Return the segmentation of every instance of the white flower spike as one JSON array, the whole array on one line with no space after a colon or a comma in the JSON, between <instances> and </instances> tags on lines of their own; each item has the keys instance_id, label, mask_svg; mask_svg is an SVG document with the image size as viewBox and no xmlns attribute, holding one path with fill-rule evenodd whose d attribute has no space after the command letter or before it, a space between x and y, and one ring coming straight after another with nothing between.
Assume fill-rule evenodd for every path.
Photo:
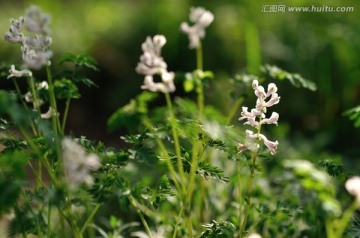
<instances>
[{"instance_id":1,"label":"white flower spike","mask_svg":"<svg viewBox=\"0 0 360 238\"><path fill-rule=\"evenodd\" d=\"M205 28L209 26L212 22L214 19L214 15L209 11L208 11L201 7L199 7L193 8L195 7L191 8L189 17L191 22L195 23L194 24L193 26L189 26L186 22L181 23L180 27L181 31L182 31L187 34L190 42L189 47L191 49L198 48L200 44L200 39L204 38L205 36Z\"/></svg>"},{"instance_id":2,"label":"white flower spike","mask_svg":"<svg viewBox=\"0 0 360 238\"><path fill-rule=\"evenodd\" d=\"M166 38L162 35L156 35L152 38L148 36L145 41L142 45L143 54L141 55L140 60L136 68L137 73L145 75L144 82L140 89L148 90L154 92L170 93L175 91L175 87L174 83L175 73L167 71L167 65L161 56L161 51L162 47L166 44ZM157 75L161 77L161 82L154 82L154 76Z\"/></svg>"},{"instance_id":3,"label":"white flower spike","mask_svg":"<svg viewBox=\"0 0 360 238\"><path fill-rule=\"evenodd\" d=\"M100 168L100 158L96 155L92 153L88 154L82 146L77 143L73 140L67 137L65 137L62 141L63 157L64 161L63 162L66 175L67 181L71 190L75 190L78 186L84 183L89 186L93 184L94 180L90 173L90 171L96 170Z\"/></svg>"},{"instance_id":4,"label":"white flower spike","mask_svg":"<svg viewBox=\"0 0 360 238\"><path fill-rule=\"evenodd\" d=\"M251 83L255 94L258 97L256 103L256 107L249 112L247 107L242 107L241 118L240 116L239 120L246 120L245 124L249 125L255 128L258 134L254 134L251 130L246 130L247 143L243 144L239 144L239 151L241 152L247 149L253 151L257 150L260 146L255 141L263 141L264 145L269 149L272 155L275 154L279 143L276 141L274 142L267 139L266 136L260 133L261 125L266 124L278 124L279 114L273 111L271 115L268 119L265 114L267 112L267 108L279 103L280 98L276 92L278 90L275 84L271 83L268 85L267 92L265 91L264 87L260 86L257 80L255 80ZM270 97L270 98L267 102L266 100Z\"/></svg>"}]
</instances>

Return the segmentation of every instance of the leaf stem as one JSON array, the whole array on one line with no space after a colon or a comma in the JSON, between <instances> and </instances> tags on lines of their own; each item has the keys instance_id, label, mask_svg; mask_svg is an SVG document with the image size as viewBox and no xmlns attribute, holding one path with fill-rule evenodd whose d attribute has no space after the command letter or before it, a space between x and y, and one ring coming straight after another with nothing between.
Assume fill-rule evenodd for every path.
<instances>
[{"instance_id":1,"label":"leaf stem","mask_svg":"<svg viewBox=\"0 0 360 238\"><path fill-rule=\"evenodd\" d=\"M135 199L132 195L129 195L128 198L131 204L135 209L139 216L143 224L147 234L148 234L149 238L153 238L149 227L145 219L145 218L140 210L137 205L137 201Z\"/></svg>"},{"instance_id":2,"label":"leaf stem","mask_svg":"<svg viewBox=\"0 0 360 238\"><path fill-rule=\"evenodd\" d=\"M102 204L97 204L94 208L91 213L82 227L80 231L81 235L82 233L82 236L87 227L94 217L95 215L98 211L101 205Z\"/></svg>"},{"instance_id":3,"label":"leaf stem","mask_svg":"<svg viewBox=\"0 0 360 238\"><path fill-rule=\"evenodd\" d=\"M246 205L244 213L244 217L243 222L240 228L239 235L240 238L243 237L243 234L245 230L247 222L247 219L248 217L251 204L251 198L253 186L253 182L255 175L256 162L257 156L257 152L255 151L252 156L252 164L250 168L250 176L248 186L247 194Z\"/></svg>"}]
</instances>

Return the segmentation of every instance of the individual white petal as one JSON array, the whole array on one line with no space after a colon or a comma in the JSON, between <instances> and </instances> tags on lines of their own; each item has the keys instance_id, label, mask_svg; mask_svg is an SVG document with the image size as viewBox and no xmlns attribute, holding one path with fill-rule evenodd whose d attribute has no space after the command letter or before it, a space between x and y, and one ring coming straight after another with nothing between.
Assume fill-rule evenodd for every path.
<instances>
[{"instance_id":1,"label":"individual white petal","mask_svg":"<svg viewBox=\"0 0 360 238\"><path fill-rule=\"evenodd\" d=\"M249 125L253 127L258 128L260 124L259 123L259 122L254 119L256 118L247 118L247 121L243 124L245 125Z\"/></svg>"},{"instance_id":2,"label":"individual white petal","mask_svg":"<svg viewBox=\"0 0 360 238\"><path fill-rule=\"evenodd\" d=\"M238 119L241 120L242 120L250 118L255 118L256 116L253 112L249 112L248 109L248 107L242 107L242 110L241 115L243 116Z\"/></svg>"},{"instance_id":3,"label":"individual white petal","mask_svg":"<svg viewBox=\"0 0 360 238\"><path fill-rule=\"evenodd\" d=\"M45 113L41 114L41 118L44 119L50 119L54 113L53 109L50 107L48 111Z\"/></svg>"},{"instance_id":4,"label":"individual white petal","mask_svg":"<svg viewBox=\"0 0 360 238\"><path fill-rule=\"evenodd\" d=\"M345 182L345 187L348 192L352 195L354 196L358 199L360 199L360 177L358 176L354 176L350 178Z\"/></svg>"},{"instance_id":5,"label":"individual white petal","mask_svg":"<svg viewBox=\"0 0 360 238\"><path fill-rule=\"evenodd\" d=\"M274 93L276 93L278 89L277 90L277 86L273 83L270 83L268 86L268 88L266 96L267 97L273 94Z\"/></svg>"},{"instance_id":6,"label":"individual white petal","mask_svg":"<svg viewBox=\"0 0 360 238\"><path fill-rule=\"evenodd\" d=\"M279 116L279 114L275 112L273 112L270 118L268 118L262 119L261 124L274 124L278 125L277 120L278 122Z\"/></svg>"},{"instance_id":7,"label":"individual white petal","mask_svg":"<svg viewBox=\"0 0 360 238\"><path fill-rule=\"evenodd\" d=\"M156 35L153 37L153 41L156 46L161 48L162 47L166 44L166 40L165 36L161 35Z\"/></svg>"},{"instance_id":8,"label":"individual white petal","mask_svg":"<svg viewBox=\"0 0 360 238\"><path fill-rule=\"evenodd\" d=\"M250 130L246 130L245 133L246 133L246 137L253 139L256 139L257 138L257 134L254 134L254 132Z\"/></svg>"},{"instance_id":9,"label":"individual white petal","mask_svg":"<svg viewBox=\"0 0 360 238\"><path fill-rule=\"evenodd\" d=\"M274 105L279 103L280 99L280 98L277 93L273 93L272 95L271 93L271 97L270 100L264 103L265 108L266 107L270 107Z\"/></svg>"},{"instance_id":10,"label":"individual white petal","mask_svg":"<svg viewBox=\"0 0 360 238\"><path fill-rule=\"evenodd\" d=\"M22 77L26 76L30 77L32 76L32 72L31 71L26 69L22 70L16 70L14 65L11 65L11 67L9 71L10 75L7 77L8 79L12 77Z\"/></svg>"},{"instance_id":11,"label":"individual white petal","mask_svg":"<svg viewBox=\"0 0 360 238\"><path fill-rule=\"evenodd\" d=\"M273 142L273 141L268 140L263 134L259 134L259 136L263 141L266 146L267 146L273 156L276 152L276 148L277 149L279 143L278 142L278 141Z\"/></svg>"},{"instance_id":12,"label":"individual white petal","mask_svg":"<svg viewBox=\"0 0 360 238\"><path fill-rule=\"evenodd\" d=\"M265 89L261 86L257 86L259 87L255 88L255 94L257 97L262 99L266 97Z\"/></svg>"}]
</instances>

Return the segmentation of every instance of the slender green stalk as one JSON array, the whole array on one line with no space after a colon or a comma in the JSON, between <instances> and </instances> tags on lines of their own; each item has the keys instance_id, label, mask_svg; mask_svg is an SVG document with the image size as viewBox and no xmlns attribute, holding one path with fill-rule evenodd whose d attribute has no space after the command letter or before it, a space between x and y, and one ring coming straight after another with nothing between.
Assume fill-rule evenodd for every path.
<instances>
[{"instance_id":1,"label":"slender green stalk","mask_svg":"<svg viewBox=\"0 0 360 238\"><path fill-rule=\"evenodd\" d=\"M253 182L255 175L256 162L257 156L257 152L253 152L252 160L252 164L250 170L250 176L248 186L247 194L247 198L246 205L244 213L244 218L242 224L240 228L239 235L240 238L243 237L243 234L245 230L247 222L247 219L248 217L251 204L251 198L253 186Z\"/></svg>"},{"instance_id":2,"label":"slender green stalk","mask_svg":"<svg viewBox=\"0 0 360 238\"><path fill-rule=\"evenodd\" d=\"M51 231L51 205L49 201L48 205L47 224L47 228L46 237L50 237Z\"/></svg>"},{"instance_id":3,"label":"slender green stalk","mask_svg":"<svg viewBox=\"0 0 360 238\"><path fill-rule=\"evenodd\" d=\"M46 67L47 73L47 78L49 86L48 91L49 91L49 95L50 105L52 109L54 112L52 116L52 120L53 128L55 135L57 136L61 130L60 122L59 121L59 117L58 113L57 106L54 89L54 86L51 73L50 68L49 66ZM56 147L58 147L57 145Z\"/></svg>"},{"instance_id":4,"label":"slender green stalk","mask_svg":"<svg viewBox=\"0 0 360 238\"><path fill-rule=\"evenodd\" d=\"M198 70L203 70L203 58L202 45L200 41L199 44L198 48L196 48L196 65Z\"/></svg>"},{"instance_id":5,"label":"slender green stalk","mask_svg":"<svg viewBox=\"0 0 360 238\"><path fill-rule=\"evenodd\" d=\"M169 93L165 93L166 102L167 104L170 115L169 121L170 121L171 128L174 141L175 150L176 158L177 156L178 169L180 176L181 182L181 186L184 193L185 193L186 188L185 187L185 175L183 165L179 140L179 138L176 126L176 121L173 110L171 100Z\"/></svg>"},{"instance_id":6,"label":"slender green stalk","mask_svg":"<svg viewBox=\"0 0 360 238\"><path fill-rule=\"evenodd\" d=\"M37 96L37 92L36 92L34 80L32 76L30 77L28 77L28 83L30 87L31 93L32 93L34 106L37 111L40 114L41 113L40 108L39 101Z\"/></svg>"},{"instance_id":7,"label":"slender green stalk","mask_svg":"<svg viewBox=\"0 0 360 238\"><path fill-rule=\"evenodd\" d=\"M63 119L61 129L64 133L65 129L68 113L71 99L70 101L70 99L69 99L67 99L65 107Z\"/></svg>"},{"instance_id":8,"label":"slender green stalk","mask_svg":"<svg viewBox=\"0 0 360 238\"><path fill-rule=\"evenodd\" d=\"M200 120L203 116L204 108L204 97L203 86L201 80L202 79L198 79L197 86L197 96L198 94L197 101L199 113L199 118ZM196 54L197 70L201 72L202 72L203 68L203 58L202 47L201 43L199 43L199 47L196 50Z\"/></svg>"},{"instance_id":9,"label":"slender green stalk","mask_svg":"<svg viewBox=\"0 0 360 238\"><path fill-rule=\"evenodd\" d=\"M148 238L152 238L152 235L149 227L145 219L145 218L141 212L137 205L137 203L134 197L130 195L129 194L128 198L131 204L135 209L139 216L143 224L147 234L150 237Z\"/></svg>"},{"instance_id":10,"label":"slender green stalk","mask_svg":"<svg viewBox=\"0 0 360 238\"><path fill-rule=\"evenodd\" d=\"M184 206L182 206L179 213L175 226L174 231L172 238L176 238L177 233L181 218L184 210Z\"/></svg>"},{"instance_id":11,"label":"slender green stalk","mask_svg":"<svg viewBox=\"0 0 360 238\"><path fill-rule=\"evenodd\" d=\"M336 221L331 221L327 223L326 222L326 227L327 237L329 238L333 238L342 237L345 230L354 214L354 213L358 207L358 203L356 199L355 199L351 205L346 209L341 218L334 220Z\"/></svg>"},{"instance_id":12,"label":"slender green stalk","mask_svg":"<svg viewBox=\"0 0 360 238\"><path fill-rule=\"evenodd\" d=\"M97 204L94 208L84 224L80 231L80 232L83 236L83 234L89 224L93 219L95 215L98 211L101 205L102 204Z\"/></svg>"},{"instance_id":13,"label":"slender green stalk","mask_svg":"<svg viewBox=\"0 0 360 238\"><path fill-rule=\"evenodd\" d=\"M227 118L226 123L228 125L230 124L238 109L242 103L244 99L243 97L239 97L235 102L231 108L229 114Z\"/></svg>"},{"instance_id":14,"label":"slender green stalk","mask_svg":"<svg viewBox=\"0 0 360 238\"><path fill-rule=\"evenodd\" d=\"M25 109L26 108L27 110L28 106L26 104L26 103L23 98L20 88L17 82L13 77L12 80L14 84L16 91L21 102ZM36 136L38 134L34 124L32 120L30 124L30 125L34 135Z\"/></svg>"},{"instance_id":15,"label":"slender green stalk","mask_svg":"<svg viewBox=\"0 0 360 238\"><path fill-rule=\"evenodd\" d=\"M179 194L180 200L182 196L182 191L181 186L180 186L178 181L176 172L174 167L169 156L169 154L165 146L162 141L158 138L155 138L156 142L159 147L162 154L165 158L166 163L173 181L177 190ZM151 122L148 118L144 117L142 120L142 122L150 131L154 133L155 132L154 127Z\"/></svg>"},{"instance_id":16,"label":"slender green stalk","mask_svg":"<svg viewBox=\"0 0 360 238\"><path fill-rule=\"evenodd\" d=\"M241 170L240 161L237 167L237 182L238 194L239 212L239 230L241 230L242 224L243 213L242 206L242 190L241 181L242 183L241 174ZM241 237L241 233L240 232L239 237Z\"/></svg>"}]
</instances>

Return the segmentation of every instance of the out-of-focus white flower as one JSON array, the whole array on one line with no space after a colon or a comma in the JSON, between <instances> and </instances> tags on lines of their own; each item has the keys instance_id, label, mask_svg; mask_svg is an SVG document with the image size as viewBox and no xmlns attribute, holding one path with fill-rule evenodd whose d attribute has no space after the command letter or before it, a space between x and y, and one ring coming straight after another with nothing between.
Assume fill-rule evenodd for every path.
<instances>
[{"instance_id":1,"label":"out-of-focus white flower","mask_svg":"<svg viewBox=\"0 0 360 238\"><path fill-rule=\"evenodd\" d=\"M24 63L25 66L30 68L38 70L39 69L45 65L49 65L51 64L50 60L49 60L52 55L52 52L50 51L34 51L36 50L30 48L26 45L25 44L22 48L22 52L23 52L22 56Z\"/></svg>"},{"instance_id":2,"label":"out-of-focus white flower","mask_svg":"<svg viewBox=\"0 0 360 238\"><path fill-rule=\"evenodd\" d=\"M52 55L52 52L48 50L48 49L52 42L52 38L48 36L50 31L47 26L50 19L49 15L42 13L39 7L35 6L31 6L27 11L25 17L20 17L18 20L10 19L10 23L11 23L9 31L5 33L4 39L10 42L15 43L21 43L22 56L23 62L25 67L38 70L45 65L50 65L51 63L49 59ZM25 25L25 28L29 31L37 35L31 36L25 36L22 32L23 25Z\"/></svg>"},{"instance_id":3,"label":"out-of-focus white flower","mask_svg":"<svg viewBox=\"0 0 360 238\"><path fill-rule=\"evenodd\" d=\"M44 14L38 6L31 6L31 7L27 9L25 19L25 27L27 30L36 34L48 35L50 32L50 28L49 30L48 25L51 19L49 15L48 14Z\"/></svg>"},{"instance_id":4,"label":"out-of-focus white flower","mask_svg":"<svg viewBox=\"0 0 360 238\"><path fill-rule=\"evenodd\" d=\"M36 107L33 96L32 92L28 91L24 96L25 101L33 104L33 108L37 108ZM44 89L48 89L48 85L47 81L43 81L41 82L36 84L35 88L37 92ZM40 104L37 106L40 106L44 104L44 101L40 98L39 97L37 98L38 102L36 103ZM44 113L46 114L42 114L41 116L45 118L48 114ZM54 114L54 113L55 112L51 113Z\"/></svg>"},{"instance_id":5,"label":"out-of-focus white flower","mask_svg":"<svg viewBox=\"0 0 360 238\"><path fill-rule=\"evenodd\" d=\"M267 108L279 103L280 99L277 93L276 93L278 89L274 83L269 83L267 93L264 88L265 87L259 86L257 79L252 82L252 86L257 97L256 106L249 112L247 107L242 107L241 118L240 116L239 120L246 120L245 124L249 125L257 129L257 134L255 134L251 131L247 130L245 136L253 141L255 139L259 141L262 140L269 150L274 155L278 146L278 141L273 142L269 140L262 134L260 134L261 124L278 124L279 114L273 111L271 115L268 119L265 114L267 112ZM252 144L248 142L244 144L239 144L239 151L241 152L247 149L256 148ZM269 96L271 98L267 101L266 101ZM253 151L255 149L250 149Z\"/></svg>"},{"instance_id":6,"label":"out-of-focus white flower","mask_svg":"<svg viewBox=\"0 0 360 238\"><path fill-rule=\"evenodd\" d=\"M262 238L260 237L262 236L257 233L253 233L249 234L246 238Z\"/></svg>"},{"instance_id":7,"label":"out-of-focus white flower","mask_svg":"<svg viewBox=\"0 0 360 238\"><path fill-rule=\"evenodd\" d=\"M7 78L10 79L8 78L15 77L30 77L32 76L32 72L31 71L26 69L22 70L16 70L14 65L11 65L11 67L9 71L10 74L9 74Z\"/></svg>"},{"instance_id":8,"label":"out-of-focus white flower","mask_svg":"<svg viewBox=\"0 0 360 238\"><path fill-rule=\"evenodd\" d=\"M190 14L189 17L190 21L194 23L194 25L193 26L189 26L189 24L185 22L181 23L180 28L184 33L188 34L189 42L190 40L189 48L191 49L198 48L200 44L200 39L204 38L205 36L205 28L211 24L211 23L214 19L214 15L209 11L208 11L201 7L195 7L197 8L192 7L190 10Z\"/></svg>"},{"instance_id":9,"label":"out-of-focus white flower","mask_svg":"<svg viewBox=\"0 0 360 238\"><path fill-rule=\"evenodd\" d=\"M20 17L18 20L12 19L10 19L10 27L9 31L5 33L4 38L7 41L13 43L22 43L23 39L22 27L24 22L24 17Z\"/></svg>"},{"instance_id":10,"label":"out-of-focus white flower","mask_svg":"<svg viewBox=\"0 0 360 238\"><path fill-rule=\"evenodd\" d=\"M66 176L70 189L74 190L81 184L85 184L89 186L93 184L93 178L90 172L99 169L100 165L100 158L96 155L92 153L88 154L83 147L70 138L65 137L62 142L63 165L65 170Z\"/></svg>"},{"instance_id":11,"label":"out-of-focus white flower","mask_svg":"<svg viewBox=\"0 0 360 238\"><path fill-rule=\"evenodd\" d=\"M41 114L41 118L44 119L49 119L53 116L58 114L57 112L50 107L49 107L48 111L44 113Z\"/></svg>"},{"instance_id":12,"label":"out-of-focus white flower","mask_svg":"<svg viewBox=\"0 0 360 238\"><path fill-rule=\"evenodd\" d=\"M355 197L360 208L360 178L359 176L355 176L350 178L345 182L345 187L348 192Z\"/></svg>"},{"instance_id":13,"label":"out-of-focus white flower","mask_svg":"<svg viewBox=\"0 0 360 238\"><path fill-rule=\"evenodd\" d=\"M174 92L175 90L174 80L175 74L167 71L167 65L161 56L161 50L166 42L166 38L162 35L156 35L152 38L148 36L142 46L143 53L140 57L140 61L135 69L137 73L145 75L144 83L140 88L156 92L161 92L165 93ZM161 78L161 82L154 82L154 76L158 74Z\"/></svg>"},{"instance_id":14,"label":"out-of-focus white flower","mask_svg":"<svg viewBox=\"0 0 360 238\"><path fill-rule=\"evenodd\" d=\"M52 42L52 38L48 36L43 36L37 35L34 37L24 37L23 44L30 48L34 50L41 51L45 51L48 49Z\"/></svg>"}]
</instances>

